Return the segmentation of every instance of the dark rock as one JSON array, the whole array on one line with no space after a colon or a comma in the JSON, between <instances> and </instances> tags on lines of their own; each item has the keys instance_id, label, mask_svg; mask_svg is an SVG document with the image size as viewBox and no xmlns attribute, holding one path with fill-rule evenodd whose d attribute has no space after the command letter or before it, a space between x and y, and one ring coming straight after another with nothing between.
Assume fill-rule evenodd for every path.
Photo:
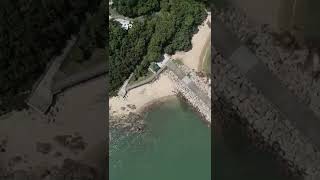
<instances>
[{"instance_id":1,"label":"dark rock","mask_svg":"<svg viewBox=\"0 0 320 180\"><path fill-rule=\"evenodd\" d=\"M49 143L45 143L37 142L36 145L37 152L42 152L40 153L46 154L50 153L52 149L52 145Z\"/></svg>"},{"instance_id":2,"label":"dark rock","mask_svg":"<svg viewBox=\"0 0 320 180\"><path fill-rule=\"evenodd\" d=\"M69 142L72 137L71 135L57 135L59 136L55 136L54 139L57 143L63 146L66 146Z\"/></svg>"},{"instance_id":3,"label":"dark rock","mask_svg":"<svg viewBox=\"0 0 320 180\"><path fill-rule=\"evenodd\" d=\"M136 106L133 104L128 104L127 107L134 110L135 108L136 110Z\"/></svg>"},{"instance_id":4,"label":"dark rock","mask_svg":"<svg viewBox=\"0 0 320 180\"><path fill-rule=\"evenodd\" d=\"M71 149L76 150L84 150L86 148L87 144L86 144L81 136L77 136L77 137L72 138L70 144L67 146Z\"/></svg>"},{"instance_id":5,"label":"dark rock","mask_svg":"<svg viewBox=\"0 0 320 180\"><path fill-rule=\"evenodd\" d=\"M54 140L64 147L65 147L76 152L80 150L84 150L86 148L87 144L84 140L83 137L77 134L77 135L72 136L70 135L60 135L55 137Z\"/></svg>"}]
</instances>

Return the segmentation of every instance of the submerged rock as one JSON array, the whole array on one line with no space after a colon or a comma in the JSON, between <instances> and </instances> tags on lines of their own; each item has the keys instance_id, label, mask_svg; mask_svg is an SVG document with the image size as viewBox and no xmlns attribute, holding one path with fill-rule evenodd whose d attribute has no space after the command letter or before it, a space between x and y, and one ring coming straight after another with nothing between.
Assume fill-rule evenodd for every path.
<instances>
[{"instance_id":1,"label":"submerged rock","mask_svg":"<svg viewBox=\"0 0 320 180\"><path fill-rule=\"evenodd\" d=\"M121 129L128 133L131 132L141 132L144 130L145 124L144 120L142 116L136 113L130 112L127 116L121 117L113 117L111 116L109 120L109 127L112 129Z\"/></svg>"},{"instance_id":2,"label":"submerged rock","mask_svg":"<svg viewBox=\"0 0 320 180\"><path fill-rule=\"evenodd\" d=\"M36 145L37 152L39 152L43 154L47 154L51 152L52 148L52 145L49 143L45 143L37 142Z\"/></svg>"}]
</instances>

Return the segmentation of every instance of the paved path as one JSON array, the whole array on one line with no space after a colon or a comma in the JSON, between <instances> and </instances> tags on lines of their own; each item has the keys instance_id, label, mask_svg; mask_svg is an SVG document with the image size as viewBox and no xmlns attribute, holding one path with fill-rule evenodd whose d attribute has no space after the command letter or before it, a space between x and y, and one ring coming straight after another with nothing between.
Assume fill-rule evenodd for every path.
<instances>
[{"instance_id":1,"label":"paved path","mask_svg":"<svg viewBox=\"0 0 320 180\"><path fill-rule=\"evenodd\" d=\"M179 68L174 62L170 61L167 64L168 69L169 69L174 73L175 73L180 80L184 82L184 83L199 99L205 103L207 107L211 107L211 100L208 95L199 88L185 73L181 70Z\"/></svg>"},{"instance_id":2,"label":"paved path","mask_svg":"<svg viewBox=\"0 0 320 180\"><path fill-rule=\"evenodd\" d=\"M67 42L67 46L66 47L61 55L52 60L43 76L40 77L33 90L29 98L26 103L31 107L36 110L42 113L46 112L51 104L53 96L51 89L52 84L54 75L57 73L61 65L66 58L72 48L76 42L77 38L73 37L72 39Z\"/></svg>"},{"instance_id":3,"label":"paved path","mask_svg":"<svg viewBox=\"0 0 320 180\"><path fill-rule=\"evenodd\" d=\"M155 80L159 75L166 67L167 66L164 66L160 68L156 73L152 75L148 78L144 80L129 86L126 86L126 92L127 92L133 89L141 86L151 82Z\"/></svg>"},{"instance_id":4,"label":"paved path","mask_svg":"<svg viewBox=\"0 0 320 180\"><path fill-rule=\"evenodd\" d=\"M238 66L243 75L255 85L264 95L272 103L286 116L298 130L302 133L315 145L320 149L320 120L308 106L299 102L297 97L296 97L287 89L283 85L277 77L271 73L267 67L246 47L241 44L223 25L217 21L214 25L212 34L213 38L213 46L231 63Z\"/></svg>"},{"instance_id":5,"label":"paved path","mask_svg":"<svg viewBox=\"0 0 320 180\"><path fill-rule=\"evenodd\" d=\"M127 91L126 88L127 90L127 86L129 82L133 76L135 74L131 73L129 77L123 84L120 88L120 90L118 92L118 96L123 97L126 95Z\"/></svg>"},{"instance_id":6,"label":"paved path","mask_svg":"<svg viewBox=\"0 0 320 180\"><path fill-rule=\"evenodd\" d=\"M65 89L76 85L80 83L105 74L107 73L106 63L103 62L91 68L85 70L87 71L82 71L75 74L71 76L57 82L52 85L52 94L54 95Z\"/></svg>"},{"instance_id":7,"label":"paved path","mask_svg":"<svg viewBox=\"0 0 320 180\"><path fill-rule=\"evenodd\" d=\"M44 113L48 110L51 105L53 100L53 96L58 93L67 88L74 86L83 82L102 75L106 74L107 72L106 64L104 63L97 64L96 66L89 68L84 71L80 72L65 78L57 82L53 81L55 75L56 75L65 59L76 42L77 38L73 38L73 39L69 41L67 46L64 50L62 54L53 60L49 67L42 77L40 77L39 81L36 85L27 102L28 105L39 112Z\"/></svg>"}]
</instances>

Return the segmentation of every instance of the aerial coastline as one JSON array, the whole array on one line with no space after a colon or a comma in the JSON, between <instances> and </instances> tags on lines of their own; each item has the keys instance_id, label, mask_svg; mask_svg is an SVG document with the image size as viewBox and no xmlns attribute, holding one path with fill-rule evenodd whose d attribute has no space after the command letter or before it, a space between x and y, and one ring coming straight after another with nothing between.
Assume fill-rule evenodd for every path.
<instances>
[{"instance_id":1,"label":"aerial coastline","mask_svg":"<svg viewBox=\"0 0 320 180\"><path fill-rule=\"evenodd\" d=\"M177 82L174 80L167 70L163 71L156 80L152 82L128 91L125 97L115 96L109 98L109 112L110 116L114 118L123 119L127 118L132 113L141 115L147 107L152 105L160 101L160 102L173 97L177 97L179 91ZM212 21L211 20L211 15L209 12L207 16L202 24L198 26L198 31L193 35L192 40L192 49L186 52L178 51L169 58L179 61L192 72L200 72L200 65L202 62L201 55L204 48L206 48L207 42L211 34L211 30L208 22ZM205 88L209 87L207 82L202 81L204 88L200 88L209 91Z\"/></svg>"},{"instance_id":2,"label":"aerial coastline","mask_svg":"<svg viewBox=\"0 0 320 180\"><path fill-rule=\"evenodd\" d=\"M112 8L117 13L110 13L109 34L109 70L108 74L109 94L109 165L110 179L153 179L157 180L166 179L210 179L210 158L211 92L211 80L208 72L202 66L204 57L210 57L208 41L211 36L211 13L205 10L209 7L201 1L195 0L138 0L133 3L129 3L125 0L114 0ZM196 161L187 158L200 153L203 159L197 155ZM123 17L116 16L119 14L123 15ZM178 168L170 168L174 166Z\"/></svg>"}]
</instances>

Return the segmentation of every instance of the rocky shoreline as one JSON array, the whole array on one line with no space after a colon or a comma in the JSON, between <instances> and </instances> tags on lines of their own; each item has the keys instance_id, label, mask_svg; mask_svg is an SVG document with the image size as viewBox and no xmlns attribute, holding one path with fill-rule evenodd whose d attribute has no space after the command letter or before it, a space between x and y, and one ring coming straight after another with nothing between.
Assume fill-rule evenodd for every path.
<instances>
[{"instance_id":1,"label":"rocky shoreline","mask_svg":"<svg viewBox=\"0 0 320 180\"><path fill-rule=\"evenodd\" d=\"M215 120L214 133L220 133L224 135L231 131L233 133L237 132L238 135L247 139L250 143L250 148L271 154L272 159L276 161L281 173L293 180L300 180L305 174L304 170L299 168L300 167L284 158L283 154L285 153L281 148L278 142L269 143L258 130L253 127L245 118L241 117L231 108L229 108L233 106L227 100L223 98L219 98L213 102L213 113L215 116Z\"/></svg>"},{"instance_id":2,"label":"rocky shoreline","mask_svg":"<svg viewBox=\"0 0 320 180\"><path fill-rule=\"evenodd\" d=\"M219 71L213 71L214 79L213 86L215 94L213 98L214 104L223 102L229 104L219 110L222 111L231 108L230 112L234 113L246 121L239 123L246 127L249 137L256 137L254 143L257 144L263 142L268 145L261 147L261 149L273 152L285 162L292 175L301 174L307 179L313 179L318 176L319 168L319 152L309 143L305 137L298 132L293 126L290 121L283 116L253 85L242 76L236 67L223 60L221 56L217 56L214 63L214 69L219 69ZM213 107L214 111L217 107Z\"/></svg>"},{"instance_id":3,"label":"rocky shoreline","mask_svg":"<svg viewBox=\"0 0 320 180\"><path fill-rule=\"evenodd\" d=\"M194 113L195 113L200 117L201 121L209 127L211 127L211 122L208 122L206 118L206 116L204 116L201 112L200 113L198 109L193 106L185 96L181 93L177 93L177 98L178 96L179 100L186 104L191 108Z\"/></svg>"},{"instance_id":4,"label":"rocky shoreline","mask_svg":"<svg viewBox=\"0 0 320 180\"><path fill-rule=\"evenodd\" d=\"M186 86L173 72L169 71L167 72L168 76L176 85L177 90L183 98L187 100L188 104L190 104L200 115L207 123L211 124L211 107L209 107L192 92ZM182 65L178 65L182 67L181 69L187 74L189 74L190 79L192 79L197 85L201 89L211 98L211 88L204 83L201 78L196 75L197 74L193 72L187 68Z\"/></svg>"},{"instance_id":5,"label":"rocky shoreline","mask_svg":"<svg viewBox=\"0 0 320 180\"><path fill-rule=\"evenodd\" d=\"M119 130L126 133L139 133L143 132L146 126L146 123L145 123L143 114L153 108L166 101L170 99L175 98L175 96L169 96L167 97L163 97L153 101L141 107L137 113L131 112L127 115L118 116L112 115L109 116L109 129L114 129ZM109 140L113 138L111 136L109 133Z\"/></svg>"},{"instance_id":6,"label":"rocky shoreline","mask_svg":"<svg viewBox=\"0 0 320 180\"><path fill-rule=\"evenodd\" d=\"M214 69L219 69L219 72L214 73L215 81L216 83L213 82L213 86L215 94L213 98L215 120L219 113L223 113L225 121L238 121L240 128L244 128L248 136L252 138L253 144L260 145L261 150L272 152L280 162L284 162L285 169L289 169L290 174L294 176L300 175L308 179L318 177L319 167L317 164L319 163L319 152L308 142L306 138L299 133L293 126L288 119L284 118L282 114L266 99L263 96L257 89L253 87L251 83L244 79L233 65L229 64L224 60L217 58L214 64Z\"/></svg>"},{"instance_id":7,"label":"rocky shoreline","mask_svg":"<svg viewBox=\"0 0 320 180\"><path fill-rule=\"evenodd\" d=\"M141 115L145 112L149 110L160 103L167 100L169 98L176 96L189 104L197 114L199 114L202 120L204 120L209 126L211 123L211 111L210 107L208 107L188 89L174 73L168 70L164 70L162 73L168 77L173 81L175 85L176 91L174 96L164 97L151 102L142 107L138 113L129 112L129 115L118 116L110 115L109 122L109 128L114 129L124 130L124 132L129 132L138 133L143 131L145 127L144 117ZM211 88L208 82L208 77L201 77L197 75L197 73L191 70L183 64L178 66L187 74L189 74L190 79L203 91L207 94L210 99L211 97ZM109 135L109 141L110 139L110 133Z\"/></svg>"},{"instance_id":8,"label":"rocky shoreline","mask_svg":"<svg viewBox=\"0 0 320 180\"><path fill-rule=\"evenodd\" d=\"M143 131L144 127L145 127L145 123L142 116L139 114L130 112L128 116L121 116L123 117L116 116L110 116L109 119L109 128L112 129L117 129L122 130L125 132L139 132ZM109 139L112 138L109 134Z\"/></svg>"}]
</instances>

